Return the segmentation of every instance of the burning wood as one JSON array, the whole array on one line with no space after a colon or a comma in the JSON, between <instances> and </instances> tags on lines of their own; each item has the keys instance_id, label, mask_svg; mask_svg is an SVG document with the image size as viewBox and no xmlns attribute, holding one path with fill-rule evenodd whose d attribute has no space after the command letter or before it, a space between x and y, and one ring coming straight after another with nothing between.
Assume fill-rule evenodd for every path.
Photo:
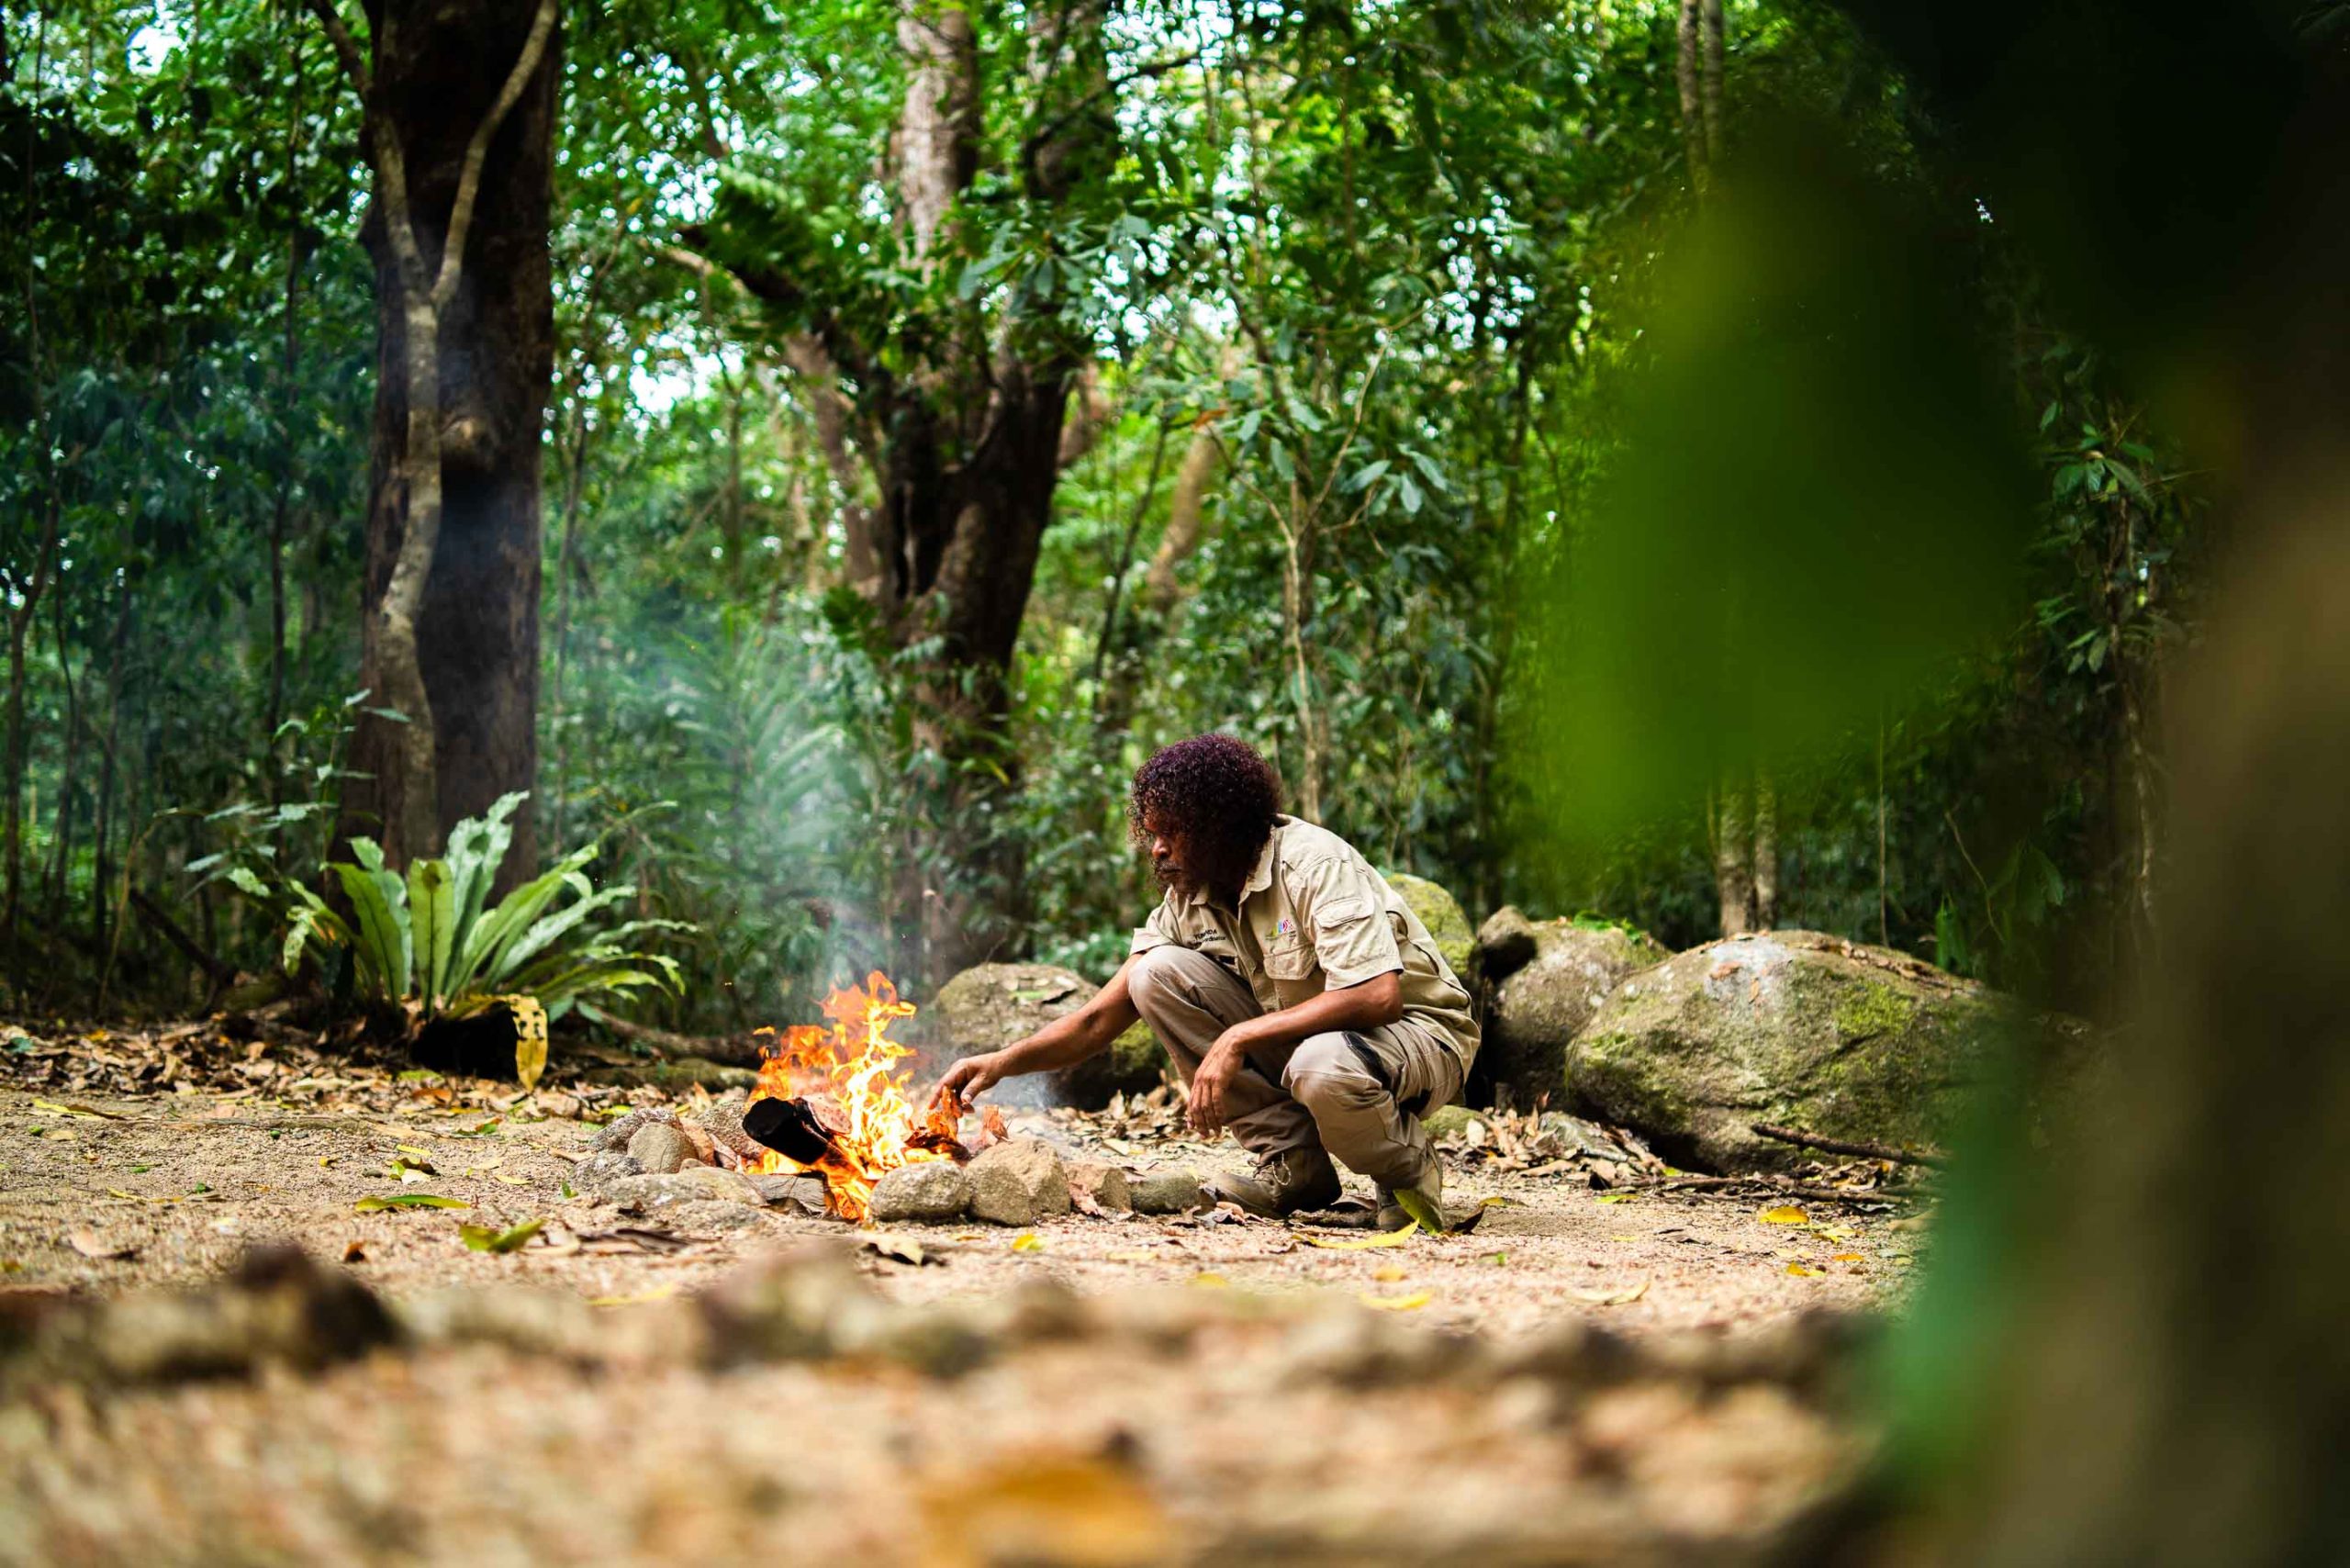
<instances>
[{"instance_id":1,"label":"burning wood","mask_svg":"<svg viewBox=\"0 0 2350 1568\"><path fill-rule=\"evenodd\" d=\"M852 1222L866 1218L873 1183L883 1172L917 1160L969 1158L956 1134L963 1107L945 1103L919 1114L906 1094L911 1073L896 1065L914 1053L890 1037L890 1025L915 1014L885 975L874 970L862 986L833 992L822 1006L830 1026L795 1025L778 1037L761 1066L758 1083L743 1110L743 1128L765 1151L744 1167L757 1174L808 1170L824 1178L831 1212Z\"/></svg>"}]
</instances>

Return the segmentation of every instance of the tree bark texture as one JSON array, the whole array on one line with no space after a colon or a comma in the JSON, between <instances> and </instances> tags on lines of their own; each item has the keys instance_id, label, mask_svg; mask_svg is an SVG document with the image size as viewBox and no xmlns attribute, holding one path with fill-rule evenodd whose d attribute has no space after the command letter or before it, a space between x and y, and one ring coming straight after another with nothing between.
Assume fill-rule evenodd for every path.
<instances>
[{"instance_id":1,"label":"tree bark texture","mask_svg":"<svg viewBox=\"0 0 2350 1568\"><path fill-rule=\"evenodd\" d=\"M412 658L430 734L367 714L354 741L353 766L364 775L345 800L346 829L378 822L395 860L436 852L452 825L535 783L542 535L542 436L554 363L548 230L559 46L552 39L487 149L455 289L443 302L424 297L399 256L383 179L364 232L377 272L378 364L365 559L362 678L378 705L403 707L400 668ZM370 6L376 133L396 138L405 165L408 216L426 279L439 275L470 144L521 58L539 8L532 0L494 0L462 7L412 0L378 0ZM522 812L499 883L509 886L536 862L532 812ZM440 526L427 552L409 532L436 498ZM431 799L413 799L420 765ZM420 460L425 445L438 445L438 464ZM431 378L428 399L410 397Z\"/></svg>"}]
</instances>

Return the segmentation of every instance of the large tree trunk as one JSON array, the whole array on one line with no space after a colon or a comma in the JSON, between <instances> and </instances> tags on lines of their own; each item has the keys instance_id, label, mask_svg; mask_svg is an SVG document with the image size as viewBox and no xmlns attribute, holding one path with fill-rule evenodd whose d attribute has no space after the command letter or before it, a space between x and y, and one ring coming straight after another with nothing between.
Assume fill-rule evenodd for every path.
<instances>
[{"instance_id":1,"label":"large tree trunk","mask_svg":"<svg viewBox=\"0 0 2350 1568\"><path fill-rule=\"evenodd\" d=\"M353 745L356 779L345 800L345 829L383 833L396 860L437 851L453 823L535 782L542 530L542 434L554 362L548 232L558 50L552 42L487 146L457 288L438 308L420 309L414 276L404 276L381 178L365 234L377 268L378 383L373 431L361 678L377 704L399 707L409 652L430 723L429 752L393 721L364 715ZM426 274L437 274L469 147L520 60L539 7L532 0L493 0L461 7L413 0L378 0L371 6L376 134L395 137L406 165L408 218ZM440 516L420 595L402 577L416 563L402 549L437 477ZM428 367L436 375L438 474L421 472L411 458L435 433L412 417L410 390ZM536 862L532 812L522 812L500 882L508 886ZM418 601L410 625L400 612L404 595Z\"/></svg>"},{"instance_id":2,"label":"large tree trunk","mask_svg":"<svg viewBox=\"0 0 2350 1568\"><path fill-rule=\"evenodd\" d=\"M1091 354L1083 334L1048 312L986 325L977 306L904 358L861 340L780 263L734 264L732 269L752 294L806 311L813 325L784 343L828 460L846 494L857 498L851 450L872 469L874 499L843 509L846 576L896 645L931 650L905 672L903 695L913 715L907 787L918 794L908 839L897 847L891 920L901 976L932 981L997 950L1015 924L1022 888L1018 846L1005 827L1019 770L1008 749L1009 672L1062 461L1085 442L1064 442L1070 390ZM948 0L903 0L898 36L908 83L888 162L911 263L926 272L961 262L956 207L979 170L980 52L971 11ZM1033 131L1021 140L1017 175L1025 198L1049 207L1105 172L1114 134L1099 0L1080 1L1029 15L1027 44L1035 86Z\"/></svg>"}]
</instances>

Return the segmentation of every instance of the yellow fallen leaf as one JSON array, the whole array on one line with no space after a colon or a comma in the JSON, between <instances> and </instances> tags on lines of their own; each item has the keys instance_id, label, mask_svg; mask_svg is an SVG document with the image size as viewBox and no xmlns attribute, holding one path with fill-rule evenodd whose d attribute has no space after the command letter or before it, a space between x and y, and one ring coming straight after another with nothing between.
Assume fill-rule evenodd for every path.
<instances>
[{"instance_id":1,"label":"yellow fallen leaf","mask_svg":"<svg viewBox=\"0 0 2350 1568\"><path fill-rule=\"evenodd\" d=\"M1106 1260L1124 1262L1148 1262L1157 1260L1158 1255L1143 1249L1125 1249L1106 1254Z\"/></svg>"},{"instance_id":2,"label":"yellow fallen leaf","mask_svg":"<svg viewBox=\"0 0 2350 1568\"><path fill-rule=\"evenodd\" d=\"M1855 1252L1845 1252L1836 1254L1831 1257L1831 1261L1849 1263L1861 1263L1866 1261L1865 1256Z\"/></svg>"},{"instance_id":3,"label":"yellow fallen leaf","mask_svg":"<svg viewBox=\"0 0 2350 1568\"><path fill-rule=\"evenodd\" d=\"M1617 1291L1592 1291L1572 1290L1568 1293L1580 1302L1588 1305L1604 1306L1624 1305L1639 1300L1644 1295L1650 1282L1644 1278L1634 1285Z\"/></svg>"},{"instance_id":4,"label":"yellow fallen leaf","mask_svg":"<svg viewBox=\"0 0 2350 1568\"><path fill-rule=\"evenodd\" d=\"M61 1103L37 1098L32 1103L37 1111L90 1119L109 1120L126 1120L129 1118L77 1103Z\"/></svg>"},{"instance_id":5,"label":"yellow fallen leaf","mask_svg":"<svg viewBox=\"0 0 2350 1568\"><path fill-rule=\"evenodd\" d=\"M1417 1222L1407 1222L1402 1228L1366 1237L1341 1238L1307 1234L1299 1238L1306 1245L1327 1249L1350 1250L1393 1248L1404 1245L1417 1229Z\"/></svg>"},{"instance_id":6,"label":"yellow fallen leaf","mask_svg":"<svg viewBox=\"0 0 2350 1568\"><path fill-rule=\"evenodd\" d=\"M1808 1216L1803 1210L1793 1205L1783 1204L1762 1211L1757 1217L1762 1223L1782 1225L1803 1225L1808 1223Z\"/></svg>"},{"instance_id":7,"label":"yellow fallen leaf","mask_svg":"<svg viewBox=\"0 0 2350 1568\"><path fill-rule=\"evenodd\" d=\"M319 1168L324 1170L330 1167L335 1157L330 1155L321 1155L319 1160Z\"/></svg>"},{"instance_id":8,"label":"yellow fallen leaf","mask_svg":"<svg viewBox=\"0 0 2350 1568\"><path fill-rule=\"evenodd\" d=\"M1230 1282L1225 1276L1211 1271L1203 1271L1193 1275L1190 1282L1192 1285L1210 1288L1227 1288Z\"/></svg>"},{"instance_id":9,"label":"yellow fallen leaf","mask_svg":"<svg viewBox=\"0 0 2350 1568\"><path fill-rule=\"evenodd\" d=\"M633 1294L615 1295L589 1298L587 1304L591 1307L603 1308L620 1307L651 1303L667 1299L676 1294L678 1287L672 1282Z\"/></svg>"},{"instance_id":10,"label":"yellow fallen leaf","mask_svg":"<svg viewBox=\"0 0 2350 1568\"><path fill-rule=\"evenodd\" d=\"M1610 1193L1601 1194L1596 1198L1596 1202L1603 1204L1621 1204L1634 1201L1638 1194L1628 1193Z\"/></svg>"},{"instance_id":11,"label":"yellow fallen leaf","mask_svg":"<svg viewBox=\"0 0 2350 1568\"><path fill-rule=\"evenodd\" d=\"M1387 1264L1375 1270L1372 1276L1374 1280L1384 1282L1399 1282L1408 1277L1408 1271L1400 1265Z\"/></svg>"},{"instance_id":12,"label":"yellow fallen leaf","mask_svg":"<svg viewBox=\"0 0 2350 1568\"><path fill-rule=\"evenodd\" d=\"M489 1172L490 1179L509 1187L520 1187L529 1185L528 1179L498 1172Z\"/></svg>"},{"instance_id":13,"label":"yellow fallen leaf","mask_svg":"<svg viewBox=\"0 0 2350 1568\"><path fill-rule=\"evenodd\" d=\"M1011 1250L1021 1253L1038 1252L1044 1250L1044 1243L1041 1238L1033 1233L1024 1233L1011 1242Z\"/></svg>"},{"instance_id":14,"label":"yellow fallen leaf","mask_svg":"<svg viewBox=\"0 0 2350 1568\"><path fill-rule=\"evenodd\" d=\"M1850 1239L1855 1234L1850 1227L1832 1224L1826 1224L1814 1226L1815 1234L1827 1239L1839 1241Z\"/></svg>"},{"instance_id":15,"label":"yellow fallen leaf","mask_svg":"<svg viewBox=\"0 0 2350 1568\"><path fill-rule=\"evenodd\" d=\"M428 1148L406 1144L398 1144L395 1146L398 1152L414 1156L420 1159L429 1159L432 1153Z\"/></svg>"},{"instance_id":16,"label":"yellow fallen leaf","mask_svg":"<svg viewBox=\"0 0 2350 1568\"><path fill-rule=\"evenodd\" d=\"M1359 1297L1362 1305L1374 1310L1396 1312L1417 1310L1427 1305L1434 1299L1432 1292L1424 1291L1408 1294L1393 1296L1379 1296L1365 1294Z\"/></svg>"},{"instance_id":17,"label":"yellow fallen leaf","mask_svg":"<svg viewBox=\"0 0 2350 1568\"><path fill-rule=\"evenodd\" d=\"M1820 1277L1825 1271L1806 1265L1800 1262L1790 1262L1787 1266L1785 1271L1788 1275L1798 1277Z\"/></svg>"}]
</instances>

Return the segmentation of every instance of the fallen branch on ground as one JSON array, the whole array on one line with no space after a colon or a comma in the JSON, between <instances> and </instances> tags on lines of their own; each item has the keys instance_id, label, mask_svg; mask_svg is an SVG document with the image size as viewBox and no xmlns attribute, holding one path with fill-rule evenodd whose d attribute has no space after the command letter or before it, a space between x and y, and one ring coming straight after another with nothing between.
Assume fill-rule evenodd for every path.
<instances>
[{"instance_id":1,"label":"fallen branch on ground","mask_svg":"<svg viewBox=\"0 0 2350 1568\"><path fill-rule=\"evenodd\" d=\"M753 1034L701 1036L688 1036L626 1020L599 1010L582 1007L581 1011L625 1039L651 1047L669 1057L699 1058L726 1066L757 1068L765 1058L763 1047L767 1042Z\"/></svg>"},{"instance_id":2,"label":"fallen branch on ground","mask_svg":"<svg viewBox=\"0 0 2350 1568\"><path fill-rule=\"evenodd\" d=\"M1681 1192L1716 1191L1739 1186L1757 1186L1785 1195L1814 1200L1852 1204L1888 1204L1901 1201L1909 1194L1869 1190L1850 1191L1794 1182L1785 1178L1762 1175L1684 1177L1662 1182L1635 1184L1627 1190Z\"/></svg>"},{"instance_id":3,"label":"fallen branch on ground","mask_svg":"<svg viewBox=\"0 0 2350 1568\"><path fill-rule=\"evenodd\" d=\"M1761 1136L1799 1146L1857 1158L1873 1159L1939 1169L1947 1163L1942 1157L1866 1141L1837 1139L1771 1124L1751 1123L1751 1131Z\"/></svg>"}]
</instances>

